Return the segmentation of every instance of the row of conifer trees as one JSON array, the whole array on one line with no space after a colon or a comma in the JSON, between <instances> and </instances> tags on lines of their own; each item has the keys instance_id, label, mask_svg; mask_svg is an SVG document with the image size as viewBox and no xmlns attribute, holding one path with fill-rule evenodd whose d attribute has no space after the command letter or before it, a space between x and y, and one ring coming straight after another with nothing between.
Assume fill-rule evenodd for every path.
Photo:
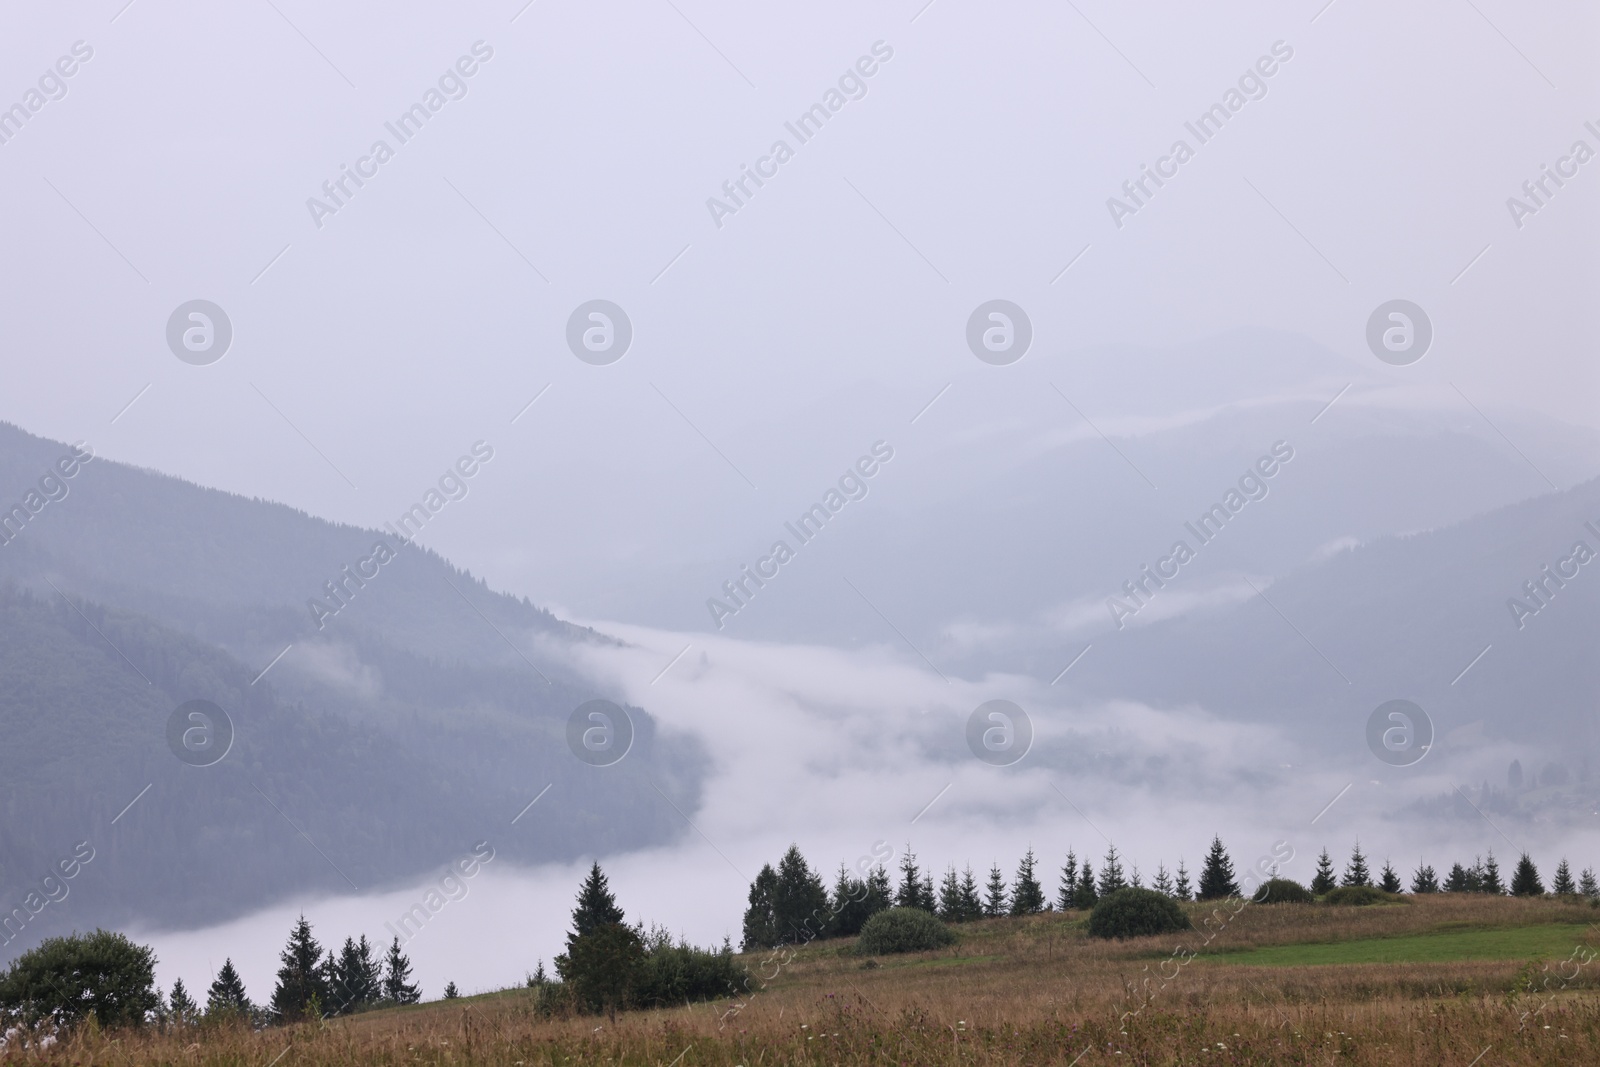
<instances>
[{"instance_id":1,"label":"row of conifer trees","mask_svg":"<svg viewBox=\"0 0 1600 1067\"><path fill-rule=\"evenodd\" d=\"M775 865L765 864L752 884L743 923L743 947L747 951L829 937L855 936L873 914L891 907L917 907L952 923L1009 915L1092 908L1099 899L1124 887L1149 888L1178 901L1220 899L1241 893L1231 858L1219 837L1214 837L1194 882L1182 858L1172 873L1160 862L1148 885L1136 864L1128 868L1114 844L1109 847L1096 873L1090 860L1069 849L1053 897L1046 892L1034 851L1028 849L1009 883L996 862L981 885L970 864L960 871L948 864L936 888L932 872L923 870L909 844L899 860L897 886L882 864L853 872L841 862L831 891L793 844ZM1456 862L1442 881L1432 866L1420 863L1409 884L1411 893L1461 892L1534 896L1547 892L1531 857L1522 855L1507 887L1492 852L1468 866ZM1342 874L1336 876L1330 854L1323 848L1309 889L1320 896L1342 886L1367 886L1398 894L1407 888L1388 860L1375 880L1358 841ZM1600 899L1600 886L1592 868L1585 868L1576 881L1564 857L1555 870L1550 892Z\"/></svg>"}]
</instances>

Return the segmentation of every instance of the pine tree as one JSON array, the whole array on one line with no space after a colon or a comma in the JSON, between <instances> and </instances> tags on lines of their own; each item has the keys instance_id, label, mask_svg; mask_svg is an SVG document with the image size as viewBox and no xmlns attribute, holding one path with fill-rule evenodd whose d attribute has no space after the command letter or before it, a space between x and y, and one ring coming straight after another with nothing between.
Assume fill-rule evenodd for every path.
<instances>
[{"instance_id":1,"label":"pine tree","mask_svg":"<svg viewBox=\"0 0 1600 1067\"><path fill-rule=\"evenodd\" d=\"M1204 901L1237 895L1239 891L1235 881L1233 866L1219 835L1214 835L1214 839L1206 858L1200 877L1198 899Z\"/></svg>"},{"instance_id":2,"label":"pine tree","mask_svg":"<svg viewBox=\"0 0 1600 1067\"><path fill-rule=\"evenodd\" d=\"M208 1017L220 1017L230 1015L241 1017L248 1017L252 1009L242 982L229 957L209 988L206 1012Z\"/></svg>"},{"instance_id":3,"label":"pine tree","mask_svg":"<svg viewBox=\"0 0 1600 1067\"><path fill-rule=\"evenodd\" d=\"M1316 871L1311 884L1311 891L1315 894L1320 896L1330 892L1337 887L1331 858L1325 847L1319 855Z\"/></svg>"},{"instance_id":4,"label":"pine tree","mask_svg":"<svg viewBox=\"0 0 1600 1067\"><path fill-rule=\"evenodd\" d=\"M1563 857L1560 861L1554 875L1551 891L1556 895L1565 896L1576 895L1577 888L1573 880L1567 860Z\"/></svg>"},{"instance_id":5,"label":"pine tree","mask_svg":"<svg viewBox=\"0 0 1600 1067\"><path fill-rule=\"evenodd\" d=\"M380 965L374 957L371 945L363 934L358 942L348 936L337 958L331 956L327 972L331 1001L328 1007L330 1015L352 1014L376 1002L381 995L381 980Z\"/></svg>"},{"instance_id":6,"label":"pine tree","mask_svg":"<svg viewBox=\"0 0 1600 1067\"><path fill-rule=\"evenodd\" d=\"M745 952L774 947L779 943L774 908L774 899L776 892L777 876L770 864L764 864L750 888L748 898L748 906L744 914L742 944Z\"/></svg>"},{"instance_id":7,"label":"pine tree","mask_svg":"<svg viewBox=\"0 0 1600 1067\"><path fill-rule=\"evenodd\" d=\"M1182 903L1193 899L1193 891L1184 861L1181 856L1177 869L1174 887L1174 898Z\"/></svg>"},{"instance_id":8,"label":"pine tree","mask_svg":"<svg viewBox=\"0 0 1600 1067\"><path fill-rule=\"evenodd\" d=\"M1413 894L1435 893L1439 891L1439 885L1435 871L1430 865L1420 864L1412 879L1411 890Z\"/></svg>"},{"instance_id":9,"label":"pine tree","mask_svg":"<svg viewBox=\"0 0 1600 1067\"><path fill-rule=\"evenodd\" d=\"M455 982L451 981L445 986L443 994L445 999L455 999L461 996Z\"/></svg>"},{"instance_id":10,"label":"pine tree","mask_svg":"<svg viewBox=\"0 0 1600 1067\"><path fill-rule=\"evenodd\" d=\"M925 885L924 877L916 862L916 858L908 843L900 863L901 882L896 892L894 903L900 907L913 907L932 912L936 911L936 904L930 891L925 897L925 889L932 888Z\"/></svg>"},{"instance_id":11,"label":"pine tree","mask_svg":"<svg viewBox=\"0 0 1600 1067\"><path fill-rule=\"evenodd\" d=\"M1143 888L1142 877L1137 864L1131 864L1128 881L1130 886L1134 888Z\"/></svg>"},{"instance_id":12,"label":"pine tree","mask_svg":"<svg viewBox=\"0 0 1600 1067\"><path fill-rule=\"evenodd\" d=\"M1491 850L1488 854L1482 872L1480 882L1480 891L1493 895L1504 895L1505 891L1497 863Z\"/></svg>"},{"instance_id":13,"label":"pine tree","mask_svg":"<svg viewBox=\"0 0 1600 1067\"><path fill-rule=\"evenodd\" d=\"M1545 890L1536 868L1530 856L1523 852L1513 873L1510 893L1515 896L1543 896Z\"/></svg>"},{"instance_id":14,"label":"pine tree","mask_svg":"<svg viewBox=\"0 0 1600 1067\"><path fill-rule=\"evenodd\" d=\"M885 868L881 864L876 866L867 878L867 903L865 914L867 918L876 913L889 908L894 904L889 876Z\"/></svg>"},{"instance_id":15,"label":"pine tree","mask_svg":"<svg viewBox=\"0 0 1600 1067\"><path fill-rule=\"evenodd\" d=\"M989 917L997 917L1007 913L1008 896L1003 875L996 862L992 866L988 877L984 907L984 916Z\"/></svg>"},{"instance_id":16,"label":"pine tree","mask_svg":"<svg viewBox=\"0 0 1600 1067\"><path fill-rule=\"evenodd\" d=\"M1390 893L1401 893L1404 887L1399 875L1393 868L1391 863L1386 859L1381 875L1379 886L1383 891Z\"/></svg>"},{"instance_id":17,"label":"pine tree","mask_svg":"<svg viewBox=\"0 0 1600 1067\"><path fill-rule=\"evenodd\" d=\"M1074 897L1075 907L1080 910L1091 910L1098 901L1095 878L1091 863L1085 858L1080 873L1080 879Z\"/></svg>"},{"instance_id":18,"label":"pine tree","mask_svg":"<svg viewBox=\"0 0 1600 1067\"><path fill-rule=\"evenodd\" d=\"M1074 896L1076 888L1078 865L1078 861L1074 852L1069 848L1065 864L1062 870L1056 904L1057 910L1064 911L1071 910L1074 906Z\"/></svg>"},{"instance_id":19,"label":"pine tree","mask_svg":"<svg viewBox=\"0 0 1600 1067\"><path fill-rule=\"evenodd\" d=\"M961 892L960 878L954 864L949 864L939 888L938 917L948 923L957 923L962 921Z\"/></svg>"},{"instance_id":20,"label":"pine tree","mask_svg":"<svg viewBox=\"0 0 1600 1067\"><path fill-rule=\"evenodd\" d=\"M984 916L984 907L972 868L969 863L963 870L960 889L960 908L963 922L975 920Z\"/></svg>"},{"instance_id":21,"label":"pine tree","mask_svg":"<svg viewBox=\"0 0 1600 1067\"><path fill-rule=\"evenodd\" d=\"M1114 844L1110 844L1102 865L1097 886L1097 896L1104 897L1127 886L1123 873L1121 862Z\"/></svg>"},{"instance_id":22,"label":"pine tree","mask_svg":"<svg viewBox=\"0 0 1600 1067\"><path fill-rule=\"evenodd\" d=\"M1461 893L1470 891L1467 870L1457 861L1452 867L1444 882L1443 891Z\"/></svg>"},{"instance_id":23,"label":"pine tree","mask_svg":"<svg viewBox=\"0 0 1600 1067\"><path fill-rule=\"evenodd\" d=\"M796 845L792 844L779 861L773 904L774 919L780 943L805 944L820 935L826 922L828 906L826 891L820 876L813 872Z\"/></svg>"},{"instance_id":24,"label":"pine tree","mask_svg":"<svg viewBox=\"0 0 1600 1067\"><path fill-rule=\"evenodd\" d=\"M624 914L609 888L609 883L598 862L593 862L591 871L580 888L577 904L572 914L573 929L568 935L568 947L578 938L604 925L624 923Z\"/></svg>"},{"instance_id":25,"label":"pine tree","mask_svg":"<svg viewBox=\"0 0 1600 1067\"><path fill-rule=\"evenodd\" d=\"M325 1008L331 1001L322 964L322 949L313 936L311 926L302 913L297 921L280 956L281 965L277 973L277 984L271 998L271 1008L281 1022L287 1023L321 1018Z\"/></svg>"},{"instance_id":26,"label":"pine tree","mask_svg":"<svg viewBox=\"0 0 1600 1067\"><path fill-rule=\"evenodd\" d=\"M1164 867L1164 863L1158 862L1158 868L1153 883L1154 890L1168 897L1174 897L1175 891L1173 880Z\"/></svg>"},{"instance_id":27,"label":"pine tree","mask_svg":"<svg viewBox=\"0 0 1600 1067\"><path fill-rule=\"evenodd\" d=\"M187 992L181 978L175 980L170 997L170 1012L174 1024L180 1026L192 1025L199 1018L199 1008Z\"/></svg>"},{"instance_id":28,"label":"pine tree","mask_svg":"<svg viewBox=\"0 0 1600 1067\"><path fill-rule=\"evenodd\" d=\"M1597 880L1593 867L1586 867L1580 876L1579 891L1583 896L1592 899L1600 898L1600 880Z\"/></svg>"},{"instance_id":29,"label":"pine tree","mask_svg":"<svg viewBox=\"0 0 1600 1067\"><path fill-rule=\"evenodd\" d=\"M827 933L831 936L853 936L859 933L868 918L887 904L886 899L878 907L873 906L870 878L865 880L852 875L846 866L841 862L836 878L830 905L831 917Z\"/></svg>"},{"instance_id":30,"label":"pine tree","mask_svg":"<svg viewBox=\"0 0 1600 1067\"><path fill-rule=\"evenodd\" d=\"M1372 883L1365 856L1362 852L1358 841L1354 847L1351 858L1341 879L1341 885L1345 887L1357 886L1370 887Z\"/></svg>"},{"instance_id":31,"label":"pine tree","mask_svg":"<svg viewBox=\"0 0 1600 1067\"><path fill-rule=\"evenodd\" d=\"M385 959L385 972L382 985L384 998L394 1004L412 1004L420 1001L420 991L417 985L410 982L411 966L409 959L401 951L400 938L394 937ZM541 958L534 978L541 984L547 981Z\"/></svg>"},{"instance_id":32,"label":"pine tree","mask_svg":"<svg viewBox=\"0 0 1600 1067\"><path fill-rule=\"evenodd\" d=\"M1035 875L1036 859L1034 853L1030 846L1020 863L1013 889L1010 910L1011 915L1023 915L1041 912L1045 909L1046 899L1041 886Z\"/></svg>"}]
</instances>

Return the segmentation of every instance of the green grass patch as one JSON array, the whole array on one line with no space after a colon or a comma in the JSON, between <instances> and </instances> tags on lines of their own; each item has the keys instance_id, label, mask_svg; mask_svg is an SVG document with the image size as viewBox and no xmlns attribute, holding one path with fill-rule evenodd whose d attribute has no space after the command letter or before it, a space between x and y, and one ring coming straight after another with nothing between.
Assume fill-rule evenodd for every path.
<instances>
[{"instance_id":1,"label":"green grass patch","mask_svg":"<svg viewBox=\"0 0 1600 1067\"><path fill-rule=\"evenodd\" d=\"M1218 955L1217 962L1258 966L1311 966L1349 964L1448 962L1466 960L1523 959L1538 956L1550 959L1565 959L1578 945L1586 943L1587 924L1561 923L1480 929L1458 930L1338 942L1278 945Z\"/></svg>"}]
</instances>

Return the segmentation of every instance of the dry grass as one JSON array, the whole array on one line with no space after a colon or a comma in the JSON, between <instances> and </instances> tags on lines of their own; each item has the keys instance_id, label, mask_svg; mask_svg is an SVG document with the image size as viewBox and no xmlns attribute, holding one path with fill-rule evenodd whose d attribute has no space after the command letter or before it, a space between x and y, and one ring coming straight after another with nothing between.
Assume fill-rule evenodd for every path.
<instances>
[{"instance_id":1,"label":"dry grass","mask_svg":"<svg viewBox=\"0 0 1600 1067\"><path fill-rule=\"evenodd\" d=\"M1218 965L1219 950L1415 934L1442 929L1499 928L1594 920L1600 912L1562 902L1437 897L1402 906L1343 909L1292 905L1250 906L1227 922L1193 961L1179 966L1171 938L1105 943L1086 939L1074 914L974 923L952 949L883 961L873 969L832 942L801 949L767 988L741 1002L626 1014L613 1025L596 1018L546 1019L536 1014L531 993L518 991L375 1013L325 1024L252 1033L234 1031L175 1034L79 1034L37 1057L43 1063L270 1064L391 1064L653 1064L671 1067L711 1064L1174 1064L1471 1064L1580 1064L1600 1062L1600 960L1568 982L1521 959L1303 967ZM1207 930L1177 939L1196 952Z\"/></svg>"}]
</instances>

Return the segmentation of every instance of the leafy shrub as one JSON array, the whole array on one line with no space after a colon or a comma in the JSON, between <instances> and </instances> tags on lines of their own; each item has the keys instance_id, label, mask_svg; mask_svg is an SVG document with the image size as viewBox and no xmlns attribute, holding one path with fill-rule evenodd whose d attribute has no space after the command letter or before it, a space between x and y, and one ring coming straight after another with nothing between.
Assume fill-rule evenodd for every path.
<instances>
[{"instance_id":1,"label":"leafy shrub","mask_svg":"<svg viewBox=\"0 0 1600 1067\"><path fill-rule=\"evenodd\" d=\"M1340 906L1363 906L1383 904L1397 904L1410 903L1402 895L1388 893L1370 886L1347 886L1334 889L1322 898L1325 904Z\"/></svg>"},{"instance_id":2,"label":"leafy shrub","mask_svg":"<svg viewBox=\"0 0 1600 1067\"><path fill-rule=\"evenodd\" d=\"M1253 899L1258 903L1282 903L1305 904L1315 903L1316 896L1299 883L1291 879L1273 878L1264 883L1255 893Z\"/></svg>"},{"instance_id":3,"label":"leafy shrub","mask_svg":"<svg viewBox=\"0 0 1600 1067\"><path fill-rule=\"evenodd\" d=\"M856 948L858 955L878 955L924 951L945 946L956 942L956 934L932 914L919 908L896 907L875 913L863 926Z\"/></svg>"},{"instance_id":4,"label":"leafy shrub","mask_svg":"<svg viewBox=\"0 0 1600 1067\"><path fill-rule=\"evenodd\" d=\"M135 944L122 934L98 929L92 934L50 938L16 958L0 978L0 1008L28 1023L48 1017L68 1026L93 1015L101 1026L141 1025L161 1004L154 985L154 953L149 947Z\"/></svg>"},{"instance_id":5,"label":"leafy shrub","mask_svg":"<svg viewBox=\"0 0 1600 1067\"><path fill-rule=\"evenodd\" d=\"M1088 932L1091 936L1120 939L1161 934L1191 929L1192 925L1188 917L1173 899L1153 890L1129 887L1117 890L1099 900L1091 911L1088 923Z\"/></svg>"},{"instance_id":6,"label":"leafy shrub","mask_svg":"<svg viewBox=\"0 0 1600 1067\"><path fill-rule=\"evenodd\" d=\"M644 1007L659 1007L680 1005L688 1001L712 1000L732 995L748 986L748 973L744 965L734 959L731 946L725 944L721 951L710 951L693 946L682 939L674 943L666 930L656 927L643 937L644 955L633 983L633 1004Z\"/></svg>"}]
</instances>

